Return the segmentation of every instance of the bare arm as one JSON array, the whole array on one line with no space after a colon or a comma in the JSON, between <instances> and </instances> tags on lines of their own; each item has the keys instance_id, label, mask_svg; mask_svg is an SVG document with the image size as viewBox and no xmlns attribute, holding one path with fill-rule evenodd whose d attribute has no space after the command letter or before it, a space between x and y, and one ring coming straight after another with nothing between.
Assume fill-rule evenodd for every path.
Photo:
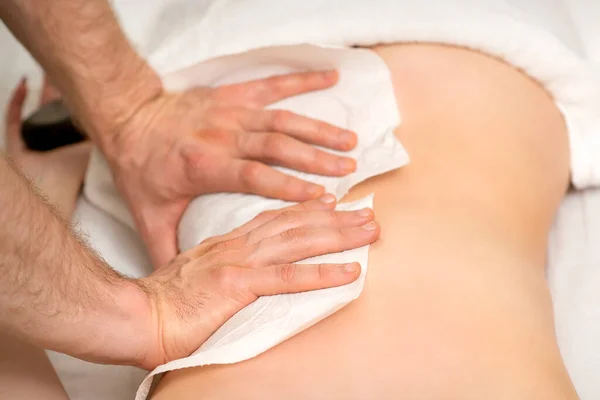
<instances>
[{"instance_id":1,"label":"bare arm","mask_svg":"<svg viewBox=\"0 0 600 400\"><path fill-rule=\"evenodd\" d=\"M112 141L112 137L133 113L145 103L161 94L162 88L160 78L133 49L124 35L107 0L56 0L48 1L26 0L7 0L0 2L0 17L18 39L42 65L84 128L105 151Z\"/></svg>"},{"instance_id":2,"label":"bare arm","mask_svg":"<svg viewBox=\"0 0 600 400\"><path fill-rule=\"evenodd\" d=\"M25 178L4 158L0 158L0 186L2 190L0 198L0 276L0 329L42 347L97 361L126 362L135 359L135 354L131 354L131 340L120 340L124 338L142 337L145 324L149 320L147 298L133 282L117 274L74 236L66 222L33 191ZM123 360L105 358L105 354L123 354Z\"/></svg>"},{"instance_id":3,"label":"bare arm","mask_svg":"<svg viewBox=\"0 0 600 400\"><path fill-rule=\"evenodd\" d=\"M151 369L162 363L189 355L234 314L261 296L304 291L342 285L354 281L360 273L359 265L296 265L290 263L323 254L347 250L372 243L380 236L377 225L369 224L374 215L355 212L334 212L335 199L331 197L300 204L285 210L265 213L227 235L211 239L174 259L172 263L144 279L135 281L120 276L74 236L68 226L30 187L27 182L4 158L0 159L0 248L0 329L38 346L69 354L90 361L139 366Z\"/></svg>"},{"instance_id":4,"label":"bare arm","mask_svg":"<svg viewBox=\"0 0 600 400\"><path fill-rule=\"evenodd\" d=\"M37 346L69 354L89 361L139 366L150 369L170 360L187 356L200 346L210 335L232 316L260 296L303 291L347 284L357 278L361 269L356 265L306 265L299 267L289 263L326 253L342 251L372 243L379 235L378 228L359 228L373 219L373 215L332 211L336 201L312 201L295 206L284 212L272 212L261 215L228 235L214 238L179 256L167 266L142 280L130 280L118 274L74 236L69 226L30 186L26 179L4 158L0 157L0 301L0 330Z\"/></svg>"},{"instance_id":5,"label":"bare arm","mask_svg":"<svg viewBox=\"0 0 600 400\"><path fill-rule=\"evenodd\" d=\"M71 217L82 182L90 150L89 143L48 152L34 152L27 149L20 135L23 105L27 96L26 80L22 80L10 99L6 117L6 152L25 175L36 183L38 187L65 218ZM68 397L44 350L3 333L0 330L0 398L13 399L32 399L43 398L49 400L68 400ZM40 102L42 105L54 100L58 95L45 78Z\"/></svg>"}]
</instances>

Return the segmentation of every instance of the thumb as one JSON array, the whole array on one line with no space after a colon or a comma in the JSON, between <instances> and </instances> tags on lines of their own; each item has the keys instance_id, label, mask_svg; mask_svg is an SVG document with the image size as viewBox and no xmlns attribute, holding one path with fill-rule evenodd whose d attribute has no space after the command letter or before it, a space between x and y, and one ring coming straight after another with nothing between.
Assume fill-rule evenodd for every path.
<instances>
[{"instance_id":1,"label":"thumb","mask_svg":"<svg viewBox=\"0 0 600 400\"><path fill-rule=\"evenodd\" d=\"M164 231L159 234L154 234L146 241L152 263L155 270L167 265L177 254L176 234L174 229L171 231Z\"/></svg>"},{"instance_id":2,"label":"thumb","mask_svg":"<svg viewBox=\"0 0 600 400\"><path fill-rule=\"evenodd\" d=\"M142 226L141 233L142 238L148 250L152 264L155 270L167 265L177 254L177 237L176 230L177 222L170 224L165 216L158 213L152 216L150 225L143 229L144 224L137 223L138 227Z\"/></svg>"},{"instance_id":3,"label":"thumb","mask_svg":"<svg viewBox=\"0 0 600 400\"><path fill-rule=\"evenodd\" d=\"M8 103L5 120L7 150L9 155L14 156L16 152L20 151L25 147L21 137L21 124L23 107L27 96L27 83L26 78L22 78L18 85L14 90Z\"/></svg>"},{"instance_id":4,"label":"thumb","mask_svg":"<svg viewBox=\"0 0 600 400\"><path fill-rule=\"evenodd\" d=\"M344 285L353 282L359 277L361 269L360 264L356 263L345 264L287 264L255 269L248 269L245 275L247 288L256 296L264 296L288 293L295 293L334 287Z\"/></svg>"}]
</instances>

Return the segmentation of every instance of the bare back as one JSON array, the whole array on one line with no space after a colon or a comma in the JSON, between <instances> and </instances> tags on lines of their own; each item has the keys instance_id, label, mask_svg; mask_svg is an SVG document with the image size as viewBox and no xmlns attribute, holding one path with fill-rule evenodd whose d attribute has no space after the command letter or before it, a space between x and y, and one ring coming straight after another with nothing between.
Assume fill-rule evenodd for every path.
<instances>
[{"instance_id":1,"label":"bare back","mask_svg":"<svg viewBox=\"0 0 600 400\"><path fill-rule=\"evenodd\" d=\"M288 399L292 400L343 399L476 399L576 399L556 343L550 299L544 276L546 238L559 203L568 185L568 140L562 117L549 95L537 83L505 63L469 50L437 45L406 44L375 48L391 70L403 123L396 132L412 158L409 166L362 183L350 193L345 201L375 192L375 211L382 228L382 239L371 247L367 281L363 295L338 313L256 358L238 364L186 369L166 374L151 399L158 400L211 399L218 400Z\"/></svg>"}]
</instances>

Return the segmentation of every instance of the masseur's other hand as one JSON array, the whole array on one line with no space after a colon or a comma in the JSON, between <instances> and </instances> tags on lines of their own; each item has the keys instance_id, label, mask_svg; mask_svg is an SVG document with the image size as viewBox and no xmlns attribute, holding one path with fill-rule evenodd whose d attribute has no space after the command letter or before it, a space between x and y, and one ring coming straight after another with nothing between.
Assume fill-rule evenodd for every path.
<instances>
[{"instance_id":1,"label":"masseur's other hand","mask_svg":"<svg viewBox=\"0 0 600 400\"><path fill-rule=\"evenodd\" d=\"M215 88L197 88L181 93L166 93L146 103L130 118L115 140L113 150L107 152L119 190L124 195L156 268L164 265L176 255L176 226L191 199L201 194L216 192L235 192L250 193L292 201L302 201L317 198L325 192L322 187L289 176L273 169L270 165L279 165L315 174L342 176L354 171L356 161L319 150L313 144L339 150L350 150L357 144L355 134L318 121L280 110L264 110L265 106L291 96L332 86L338 81L336 72L314 72L288 75Z\"/></svg>"},{"instance_id":2,"label":"masseur's other hand","mask_svg":"<svg viewBox=\"0 0 600 400\"><path fill-rule=\"evenodd\" d=\"M90 143L82 143L60 148L52 151L42 152L32 151L27 148L21 137L22 113L28 90L26 81L24 78L15 89L9 101L5 119L6 127L6 148L7 154L19 167L22 171L48 198L51 203L68 219L73 212L81 187L89 158L91 147ZM60 97L45 78L40 100L40 106Z\"/></svg>"},{"instance_id":3,"label":"masseur's other hand","mask_svg":"<svg viewBox=\"0 0 600 400\"><path fill-rule=\"evenodd\" d=\"M263 213L250 222L226 235L208 239L195 248L178 256L172 262L141 281L152 301L152 327L145 330L151 334L147 341L139 341L145 348L140 354L139 366L149 369L171 360L188 356L198 348L228 319L261 296L312 290L342 285L352 282L360 275L359 263L343 265L304 265L291 263L311 257L360 247L374 242L379 236L379 227L374 221L373 210L367 209L354 212L334 212L335 202L333 196L327 195L321 200L313 200L282 210Z\"/></svg>"}]
</instances>

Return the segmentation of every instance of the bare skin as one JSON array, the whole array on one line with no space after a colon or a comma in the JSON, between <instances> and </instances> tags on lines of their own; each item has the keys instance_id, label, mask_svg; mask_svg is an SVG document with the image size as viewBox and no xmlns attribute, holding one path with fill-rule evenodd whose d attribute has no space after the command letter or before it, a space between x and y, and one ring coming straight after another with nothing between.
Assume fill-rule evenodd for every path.
<instances>
[{"instance_id":1,"label":"bare skin","mask_svg":"<svg viewBox=\"0 0 600 400\"><path fill-rule=\"evenodd\" d=\"M47 153L33 152L27 149L20 136L23 106L27 95L27 85L24 78L14 91L9 103L5 117L7 154L26 176L35 184L37 188L67 221L71 219L81 187L91 149L91 143L79 144ZM23 400L42 398L48 400L68 400L68 397L44 350L0 332L0 398ZM39 105L43 105L58 98L59 94L45 78Z\"/></svg>"},{"instance_id":2,"label":"bare skin","mask_svg":"<svg viewBox=\"0 0 600 400\"><path fill-rule=\"evenodd\" d=\"M299 73L216 88L192 88L184 92L171 93L163 90L160 78L134 50L121 29L108 0L7 0L0 2L0 18L43 67L56 85L79 123L103 152L111 167L118 188L126 201L155 267L164 266L177 255L176 227L190 200L203 193L224 192L252 193L298 202L317 198L324 194L323 187L287 175L273 169L271 165L282 165L298 170L333 176L342 176L355 171L355 160L317 149L313 144L342 151L351 149L357 144L355 134L312 119L278 110L264 110L265 106L287 97L331 87L338 81L335 71L318 71Z\"/></svg>"},{"instance_id":3,"label":"bare skin","mask_svg":"<svg viewBox=\"0 0 600 400\"><path fill-rule=\"evenodd\" d=\"M375 49L390 69L403 122L396 133L411 155L411 165L363 183L355 188L344 201L375 192L375 209L381 222L382 239L372 246L364 295L338 313L254 359L237 364L185 369L165 374L151 399L155 400L182 400L202 398L224 400L277 398L295 400L339 399L480 400L578 399L557 347L550 296L544 274L547 234L569 181L569 155L566 129L560 112L540 85L507 64L472 51L441 45L386 45Z\"/></svg>"},{"instance_id":4,"label":"bare skin","mask_svg":"<svg viewBox=\"0 0 600 400\"><path fill-rule=\"evenodd\" d=\"M142 279L130 279L115 272L75 235L59 213L49 207L10 163L0 157L0 183L9 200L0 202L0 274L0 330L35 345L93 362L136 366L147 369L190 354L228 319L260 296L311 290L342 285L357 280L361 267L355 263L345 264L297 265L292 263L314 256L361 247L375 241L380 234L373 213L335 212L336 199L329 195L285 209L261 215L228 235L212 238L175 258L169 265Z\"/></svg>"},{"instance_id":5,"label":"bare skin","mask_svg":"<svg viewBox=\"0 0 600 400\"><path fill-rule=\"evenodd\" d=\"M40 155L27 151L19 140L20 108L25 96L24 82L16 91L8 114L9 148L13 161L0 157L0 271L0 331L31 345L64 353L92 362L132 365L147 369L190 354L230 317L260 296L338 286L354 281L360 275L360 266L355 263L346 264L298 265L292 263L316 255L359 247L374 242L380 235L371 210L364 213L335 211L336 199L329 195L281 210L265 213L226 235L209 239L173 260L169 265L142 279L130 279L117 273L75 235L65 217L65 209L70 213L78 193L68 189L81 182L90 145L78 145ZM48 199L32 188L31 183L42 188Z\"/></svg>"}]
</instances>

